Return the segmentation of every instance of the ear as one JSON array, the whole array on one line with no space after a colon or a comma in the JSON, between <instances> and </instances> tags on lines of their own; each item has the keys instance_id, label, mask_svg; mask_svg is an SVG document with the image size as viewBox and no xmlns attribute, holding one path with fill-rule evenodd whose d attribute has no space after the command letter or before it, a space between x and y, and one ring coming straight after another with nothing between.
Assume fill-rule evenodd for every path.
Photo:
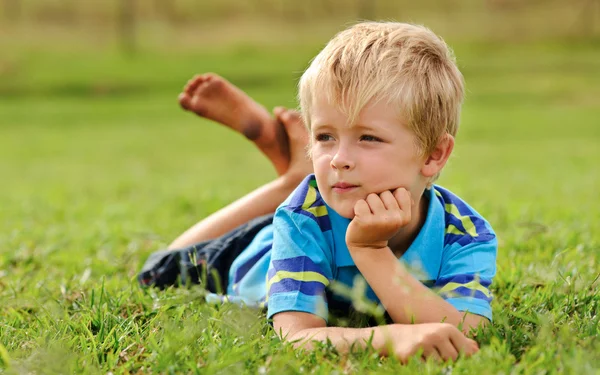
<instances>
[{"instance_id":1,"label":"ear","mask_svg":"<svg viewBox=\"0 0 600 375\"><path fill-rule=\"evenodd\" d=\"M427 157L421 169L421 174L425 177L430 178L434 176L440 172L443 168L448 160L453 150L454 144L454 138L451 134L446 133L442 138L430 155Z\"/></svg>"}]
</instances>

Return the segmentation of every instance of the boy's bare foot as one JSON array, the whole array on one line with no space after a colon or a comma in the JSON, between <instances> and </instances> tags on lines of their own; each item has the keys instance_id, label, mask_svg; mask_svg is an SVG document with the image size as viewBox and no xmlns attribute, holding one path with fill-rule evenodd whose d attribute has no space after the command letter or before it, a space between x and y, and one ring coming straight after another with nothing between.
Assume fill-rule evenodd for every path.
<instances>
[{"instance_id":1,"label":"boy's bare foot","mask_svg":"<svg viewBox=\"0 0 600 375\"><path fill-rule=\"evenodd\" d=\"M242 134L247 138L255 143L260 150L270 159L279 175L283 175L288 169L290 161L290 153L288 139L284 126L271 117L267 110L253 100L241 90L217 74L209 73L196 76L188 82L183 91L179 96L179 103L186 110L193 112L202 117L221 123Z\"/></svg>"},{"instance_id":2,"label":"boy's bare foot","mask_svg":"<svg viewBox=\"0 0 600 375\"><path fill-rule=\"evenodd\" d=\"M309 135L299 112L294 110L290 110L282 107L276 107L274 110L275 117L279 123L285 127L289 144L289 166L284 176L297 185L304 177L313 172L312 163L307 152L309 144Z\"/></svg>"}]
</instances>

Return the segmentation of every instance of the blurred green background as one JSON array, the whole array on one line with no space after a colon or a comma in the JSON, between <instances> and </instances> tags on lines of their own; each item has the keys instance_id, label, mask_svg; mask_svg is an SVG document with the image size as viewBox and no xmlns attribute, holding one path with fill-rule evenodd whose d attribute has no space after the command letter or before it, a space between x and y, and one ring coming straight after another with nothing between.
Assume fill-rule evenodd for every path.
<instances>
[{"instance_id":1,"label":"blurred green background","mask_svg":"<svg viewBox=\"0 0 600 375\"><path fill-rule=\"evenodd\" d=\"M15 334L10 327L35 327L36 318L30 308L53 302L68 311L74 300L85 299L100 285L115 294L136 286L134 276L149 253L162 248L192 223L276 176L270 165L247 140L223 127L183 112L177 105L177 94L192 75L209 71L223 75L269 109L277 105L294 107L296 82L309 61L336 32L359 19L397 20L428 25L453 47L467 84L467 94L455 152L439 183L463 197L491 222L500 237L494 316L520 311L506 331L518 330L520 339L509 341L509 351L519 358L537 341L536 326L517 319L539 312L563 320L561 302L549 307L536 291L546 284L562 301L563 280L569 280L569 288L595 287L600 243L600 169L600 1L442 0L409 1L373 0L225 0L219 1L163 0L80 1L72 0L0 0L0 315L20 314L9 327L0 325L1 342L12 356L25 358L44 344L25 334ZM562 337L575 347L597 335L581 328ZM587 314L596 311L600 303L581 307ZM87 350L74 344L71 350L82 353ZM520 299L525 288L531 287L531 294ZM127 299L115 302L117 307L129 303ZM99 360L103 370L113 368ZM594 322L581 316L581 324ZM41 331L53 332L42 324Z\"/></svg>"},{"instance_id":2,"label":"blurred green background","mask_svg":"<svg viewBox=\"0 0 600 375\"><path fill-rule=\"evenodd\" d=\"M180 111L175 100L180 89L192 75L212 70L226 77L268 108L278 105L295 106L295 85L307 63L334 33L360 18L391 19L424 24L441 34L455 51L467 83L467 97L455 157L441 182L448 181L453 189L472 194L479 205L513 205L519 209L506 211L515 216L528 205L543 212L537 200L559 201L575 215L584 214L571 202L595 201L598 174L596 166L600 99L600 0L565 1L469 0L462 1L320 0L227 0L217 1L167 0L144 1L4 0L0 4L0 171L4 228L45 228L49 225L77 226L77 236L88 234L91 238L98 225L116 225L150 233L167 242L197 219L274 176L267 162L241 137ZM3 245L21 236L13 233L2 237ZM96 255L94 240L82 249ZM49 206L62 213L58 221L53 211L42 208ZM48 215L47 221L36 222L37 215ZM121 216L105 219L106 210ZM11 246L26 247L20 240ZM74 238L61 235L63 242ZM136 232L123 235L133 239Z\"/></svg>"},{"instance_id":3,"label":"blurred green background","mask_svg":"<svg viewBox=\"0 0 600 375\"><path fill-rule=\"evenodd\" d=\"M276 105L295 106L296 82L309 61L335 33L360 18L393 19L424 24L441 34L454 49L467 83L467 95L456 151L440 182L463 196L489 218L504 240L520 241L514 231L548 231L551 225L598 228L598 151L600 107L600 6L598 1L426 1L417 3L409 1L274 0L228 1L67 1L3 0L0 31L0 193L1 247L4 260L49 256L49 272L66 277L94 263L96 276L125 267L128 271L115 276L132 277L147 253L165 245L194 222L275 176L268 162L241 136L182 111L175 100L185 82L195 74L210 71L223 75L270 109ZM2 272L35 275L17 267ZM557 244L547 255L562 248Z\"/></svg>"}]
</instances>

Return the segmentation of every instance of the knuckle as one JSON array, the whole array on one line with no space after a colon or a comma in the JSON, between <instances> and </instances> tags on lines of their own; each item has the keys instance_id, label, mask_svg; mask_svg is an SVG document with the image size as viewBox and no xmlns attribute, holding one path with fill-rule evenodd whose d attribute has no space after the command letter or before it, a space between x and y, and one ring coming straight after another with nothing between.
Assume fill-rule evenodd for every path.
<instances>
[{"instance_id":1,"label":"knuckle","mask_svg":"<svg viewBox=\"0 0 600 375\"><path fill-rule=\"evenodd\" d=\"M399 220L399 221L401 224L402 225L407 225L411 220L411 216L410 214L406 214L402 215L401 213Z\"/></svg>"},{"instance_id":2,"label":"knuckle","mask_svg":"<svg viewBox=\"0 0 600 375\"><path fill-rule=\"evenodd\" d=\"M439 341L441 338L439 331L431 331L433 332L429 332L425 335L424 336L424 342L428 344Z\"/></svg>"}]
</instances>

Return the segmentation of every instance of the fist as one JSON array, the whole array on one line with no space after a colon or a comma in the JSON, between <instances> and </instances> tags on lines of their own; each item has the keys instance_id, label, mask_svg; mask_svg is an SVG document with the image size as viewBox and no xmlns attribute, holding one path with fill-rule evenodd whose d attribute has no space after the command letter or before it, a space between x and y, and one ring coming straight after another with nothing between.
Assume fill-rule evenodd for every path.
<instances>
[{"instance_id":1,"label":"fist","mask_svg":"<svg viewBox=\"0 0 600 375\"><path fill-rule=\"evenodd\" d=\"M368 195L366 199L362 199L356 202L354 209L355 216L349 225L346 235L346 243L349 249L377 249L384 248L388 245L388 241L403 227L407 225L411 220L411 206L412 200L409 191L404 188L397 188L393 192L385 191L379 194L372 193Z\"/></svg>"}]
</instances>

